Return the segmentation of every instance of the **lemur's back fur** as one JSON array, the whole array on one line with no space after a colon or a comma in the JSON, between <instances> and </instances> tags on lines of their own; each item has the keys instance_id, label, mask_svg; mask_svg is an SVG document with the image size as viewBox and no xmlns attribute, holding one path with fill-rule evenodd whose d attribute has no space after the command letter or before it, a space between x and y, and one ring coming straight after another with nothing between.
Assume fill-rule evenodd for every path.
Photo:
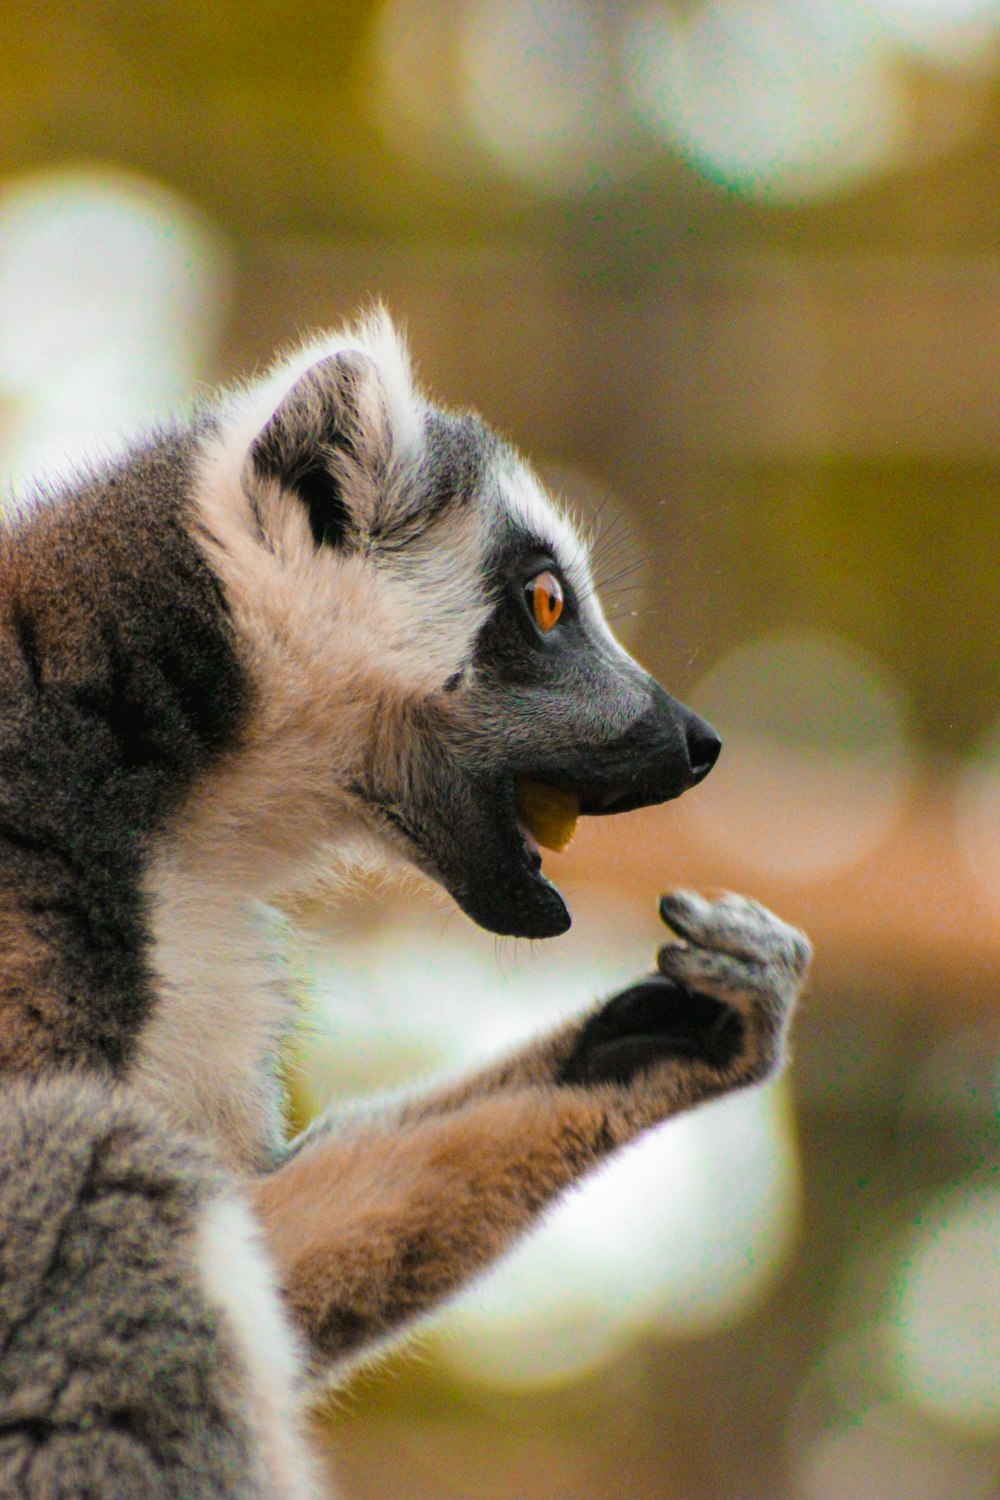
<instances>
[{"instance_id":1,"label":"lemur's back fur","mask_svg":"<svg viewBox=\"0 0 1000 1500\"><path fill-rule=\"evenodd\" d=\"M662 949L658 974L482 1074L343 1124L327 1117L289 1147L274 1063L293 1008L261 904L327 861L360 851L423 868L492 931L546 937L569 924L517 800L524 781L555 788L595 815L674 797L709 771L719 746L712 730L665 694L612 640L594 595L583 546L515 453L473 416L439 412L417 394L389 321L324 340L64 490L39 499L0 534L0 1072L7 1080L0 1098L0 1496L304 1496L315 1493L295 1425L303 1371L336 1368L425 1311L501 1252L565 1186L638 1132L688 1104L763 1077L779 1060L787 1010L807 966L805 941L750 902L671 897L664 916L687 942ZM530 599L544 585L557 619L532 617Z\"/></svg>"}]
</instances>

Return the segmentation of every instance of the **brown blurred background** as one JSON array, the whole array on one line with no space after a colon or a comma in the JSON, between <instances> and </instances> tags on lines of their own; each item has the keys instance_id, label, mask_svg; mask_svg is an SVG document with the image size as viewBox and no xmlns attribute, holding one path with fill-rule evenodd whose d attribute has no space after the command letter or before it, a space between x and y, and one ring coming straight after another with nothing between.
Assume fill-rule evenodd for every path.
<instances>
[{"instance_id":1,"label":"brown blurred background","mask_svg":"<svg viewBox=\"0 0 1000 1500\"><path fill-rule=\"evenodd\" d=\"M314 940L301 959L311 1018L293 1074L296 1108L472 1062L645 969L658 935L653 898L672 883L732 886L757 895L813 933L818 963L784 1082L671 1125L574 1198L530 1244L403 1353L351 1385L317 1420L345 1497L360 1500L978 1500L1000 1494L1000 590L1000 5L993 0L352 0L348 2L37 0L0 16L0 470L15 488L220 380L247 373L302 330L343 321L377 295L406 326L422 380L443 402L480 407L595 527L605 601L629 647L678 694L714 718L727 747L711 780L675 807L585 826L554 871L575 910L574 932L550 945L494 944L425 892L362 892L306 911Z\"/></svg>"}]
</instances>

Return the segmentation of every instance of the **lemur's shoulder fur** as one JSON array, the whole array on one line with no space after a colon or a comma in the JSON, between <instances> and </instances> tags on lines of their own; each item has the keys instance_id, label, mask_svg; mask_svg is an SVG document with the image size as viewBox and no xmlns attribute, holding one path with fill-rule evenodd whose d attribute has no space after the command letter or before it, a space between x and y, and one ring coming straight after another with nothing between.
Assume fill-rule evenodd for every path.
<instances>
[{"instance_id":1,"label":"lemur's shoulder fur","mask_svg":"<svg viewBox=\"0 0 1000 1500\"><path fill-rule=\"evenodd\" d=\"M0 1493L17 1479L22 1494L305 1496L314 1491L293 1418L304 1368L333 1369L390 1336L490 1261L567 1185L635 1133L700 1099L763 1077L779 1060L786 1015L808 960L803 940L750 902L674 897L666 918L687 943L662 950L659 974L488 1071L349 1124L322 1119L298 1143L285 1143L276 1059L293 1010L268 901L332 860L358 854L421 868L487 929L541 938L565 930L569 912L546 876L520 788L532 783L596 816L668 799L702 779L719 751L714 732L657 686L614 641L596 599L583 544L521 458L474 415L435 408L415 388L403 344L380 312L356 328L319 340L6 521L0 540L0 1160Z\"/></svg>"},{"instance_id":2,"label":"lemur's shoulder fur","mask_svg":"<svg viewBox=\"0 0 1000 1500\"><path fill-rule=\"evenodd\" d=\"M158 435L70 493L42 500L0 535L0 945L2 949L0 1059L6 1067L34 1071L44 1066L74 1064L115 1071L127 1067L153 1004L140 882L154 833L163 829L194 782L236 741L249 714L249 692L222 586L193 540L192 490L200 434L196 430Z\"/></svg>"}]
</instances>

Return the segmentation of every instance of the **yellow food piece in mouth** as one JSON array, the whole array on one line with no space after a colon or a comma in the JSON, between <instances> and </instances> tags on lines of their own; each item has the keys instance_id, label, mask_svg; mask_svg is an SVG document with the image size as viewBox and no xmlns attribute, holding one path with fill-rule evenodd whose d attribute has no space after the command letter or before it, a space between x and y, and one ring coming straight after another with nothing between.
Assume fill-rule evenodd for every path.
<instances>
[{"instance_id":1,"label":"yellow food piece in mouth","mask_svg":"<svg viewBox=\"0 0 1000 1500\"><path fill-rule=\"evenodd\" d=\"M579 799L575 794L523 779L516 784L516 803L518 815L540 846L559 853L567 847L573 836L579 814Z\"/></svg>"}]
</instances>

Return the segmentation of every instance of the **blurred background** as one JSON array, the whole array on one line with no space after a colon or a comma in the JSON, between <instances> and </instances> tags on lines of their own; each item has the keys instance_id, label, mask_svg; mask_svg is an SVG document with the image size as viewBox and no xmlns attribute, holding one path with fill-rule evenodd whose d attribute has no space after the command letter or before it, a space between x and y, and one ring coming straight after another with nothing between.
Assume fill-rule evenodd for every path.
<instances>
[{"instance_id":1,"label":"blurred background","mask_svg":"<svg viewBox=\"0 0 1000 1500\"><path fill-rule=\"evenodd\" d=\"M788 1074L777 1086L702 1109L641 1144L554 1214L536 1237L407 1348L324 1405L316 1426L348 1500L980 1500L1000 1494L1000 503L1000 4L993 0L715 0L280 0L35 0L0 15L0 470L8 493L115 440L211 383L248 373L301 331L346 320L377 295L407 327L422 381L444 403L476 406L533 456L542 474L597 530L596 564L608 611L633 653L723 732L726 752L708 783L672 807L583 824L571 851L549 862L576 915L572 933L547 945L494 942L425 890L368 889L299 909L311 936L299 963L310 1018L291 1072L296 1110L479 1061L646 969L657 941L656 893L676 884L745 889L811 931L818 955Z\"/></svg>"}]
</instances>

